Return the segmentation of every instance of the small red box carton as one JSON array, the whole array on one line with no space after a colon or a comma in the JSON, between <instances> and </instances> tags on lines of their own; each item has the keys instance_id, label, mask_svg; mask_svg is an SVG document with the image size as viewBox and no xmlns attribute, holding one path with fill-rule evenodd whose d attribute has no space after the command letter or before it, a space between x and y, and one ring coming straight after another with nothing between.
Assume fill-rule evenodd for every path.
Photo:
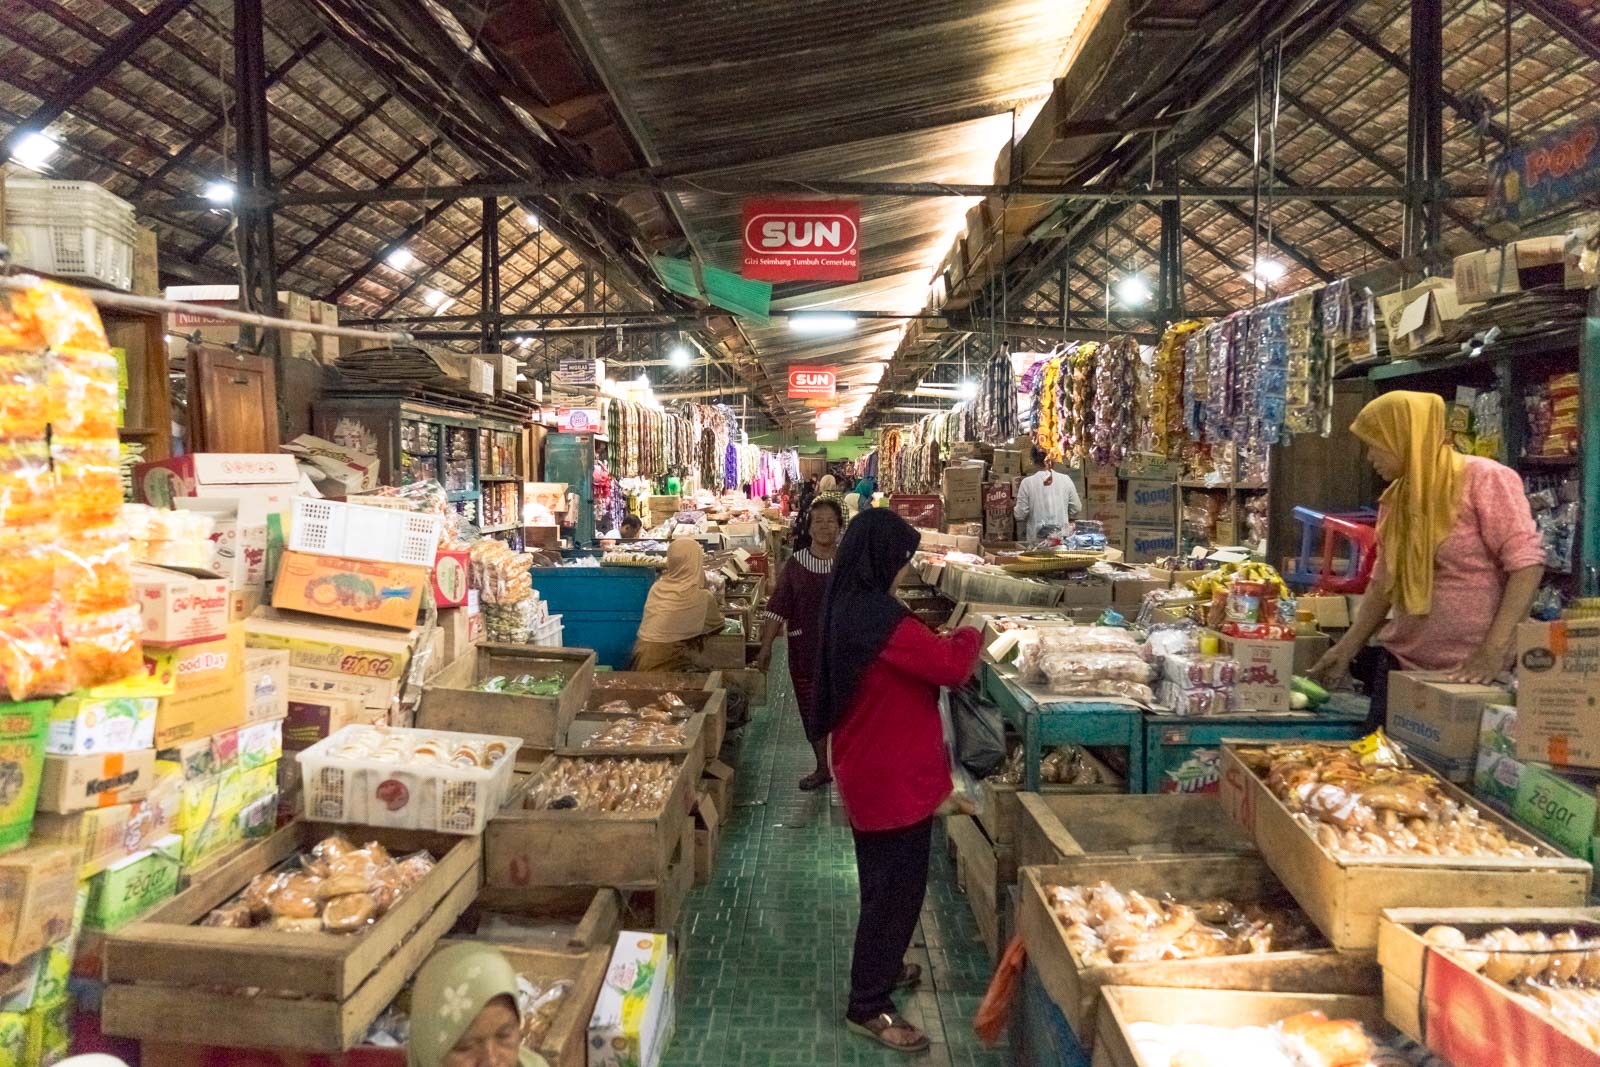
<instances>
[{"instance_id":1,"label":"small red box carton","mask_svg":"<svg viewBox=\"0 0 1600 1067\"><path fill-rule=\"evenodd\" d=\"M466 604L469 590L470 554L467 548L440 548L437 553L433 571L432 588L435 605L442 608L460 607Z\"/></svg>"}]
</instances>

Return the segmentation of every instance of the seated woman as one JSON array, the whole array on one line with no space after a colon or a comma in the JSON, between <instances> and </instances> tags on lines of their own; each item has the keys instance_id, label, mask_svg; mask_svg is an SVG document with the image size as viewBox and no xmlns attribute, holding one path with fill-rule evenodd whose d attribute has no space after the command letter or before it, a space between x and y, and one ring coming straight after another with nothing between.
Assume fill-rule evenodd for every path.
<instances>
[{"instance_id":1,"label":"seated woman","mask_svg":"<svg viewBox=\"0 0 1600 1067\"><path fill-rule=\"evenodd\" d=\"M714 596L706 586L704 571L704 551L694 539L677 539L670 545L666 558L666 567L648 594L631 663L631 670L645 671L683 672L699 669L698 656L706 636L720 632L725 621Z\"/></svg>"},{"instance_id":2,"label":"seated woman","mask_svg":"<svg viewBox=\"0 0 1600 1067\"><path fill-rule=\"evenodd\" d=\"M450 945L436 952L418 972L411 997L410 1032L406 1051L407 1067L549 1067L545 1058L522 1046L522 1024L517 999L517 976L510 963L491 945L465 942Z\"/></svg>"}]
</instances>

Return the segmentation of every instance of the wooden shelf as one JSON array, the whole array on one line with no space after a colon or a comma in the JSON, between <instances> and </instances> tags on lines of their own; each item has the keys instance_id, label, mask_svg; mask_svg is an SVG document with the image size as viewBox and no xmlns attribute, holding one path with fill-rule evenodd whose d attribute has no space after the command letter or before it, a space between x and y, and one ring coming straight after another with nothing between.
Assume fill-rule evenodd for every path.
<instances>
[{"instance_id":1,"label":"wooden shelf","mask_svg":"<svg viewBox=\"0 0 1600 1067\"><path fill-rule=\"evenodd\" d=\"M480 527L480 532L484 534L493 534L513 531L519 528L519 524L514 523L490 527Z\"/></svg>"},{"instance_id":2,"label":"wooden shelf","mask_svg":"<svg viewBox=\"0 0 1600 1067\"><path fill-rule=\"evenodd\" d=\"M503 483L516 483L525 480L519 477L510 475L482 475L479 479L480 482Z\"/></svg>"}]
</instances>

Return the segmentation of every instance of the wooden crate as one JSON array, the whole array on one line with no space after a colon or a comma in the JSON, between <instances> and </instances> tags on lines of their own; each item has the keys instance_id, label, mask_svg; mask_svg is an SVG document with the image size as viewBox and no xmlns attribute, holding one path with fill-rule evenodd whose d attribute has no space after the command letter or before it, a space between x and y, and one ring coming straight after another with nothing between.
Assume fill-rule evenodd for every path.
<instances>
[{"instance_id":1,"label":"wooden crate","mask_svg":"<svg viewBox=\"0 0 1600 1067\"><path fill-rule=\"evenodd\" d=\"M425 683L415 723L420 728L521 737L527 749L546 754L557 746L573 716L584 706L591 692L596 656L592 650L556 648L506 644L485 644L476 646ZM495 675L517 676L526 673L541 674L560 673L567 683L556 697L540 697L476 691L471 687ZM519 753L519 762L528 762L524 753Z\"/></svg>"},{"instance_id":2,"label":"wooden crate","mask_svg":"<svg viewBox=\"0 0 1600 1067\"><path fill-rule=\"evenodd\" d=\"M472 933L482 940L492 940L499 944L526 944L577 952L612 945L620 928L623 900L617 889L584 887L533 890L482 888L472 907L462 917L457 929ZM519 928L524 932L518 935L513 928Z\"/></svg>"},{"instance_id":3,"label":"wooden crate","mask_svg":"<svg viewBox=\"0 0 1600 1067\"><path fill-rule=\"evenodd\" d=\"M1010 847L998 845L990 841L977 821L971 816L946 816L945 823L946 833L955 850L959 884L965 891L969 905L992 958L997 957L999 950L999 910L1005 887L1015 881L1017 871L1014 853Z\"/></svg>"},{"instance_id":4,"label":"wooden crate","mask_svg":"<svg viewBox=\"0 0 1600 1067\"><path fill-rule=\"evenodd\" d=\"M536 1050L552 1067L587 1067L588 1025L604 981L613 946L608 945L580 954L523 948L519 946L496 945L517 973L544 982L565 979L574 983L559 1009L544 1040Z\"/></svg>"},{"instance_id":5,"label":"wooden crate","mask_svg":"<svg viewBox=\"0 0 1600 1067\"><path fill-rule=\"evenodd\" d=\"M1341 953L1328 948L1188 960L1087 966L1067 947L1065 928L1049 907L1045 886L1090 884L1104 879L1121 891L1137 891L1151 897L1169 895L1180 902L1215 899L1244 903L1290 899L1259 857L1230 856L1205 859L1190 857L1099 859L1079 859L1064 866L1023 868L1020 885L1019 926L1031 962L1045 987L1085 1046L1093 1044L1100 989L1112 985L1334 993L1378 994L1381 977L1372 954Z\"/></svg>"},{"instance_id":6,"label":"wooden crate","mask_svg":"<svg viewBox=\"0 0 1600 1067\"><path fill-rule=\"evenodd\" d=\"M1066 796L1023 792L1018 794L1019 815L1015 830L1018 866L1062 863L1067 857L1182 853L1191 855L1255 853L1254 844L1225 814L1215 794L1171 795Z\"/></svg>"},{"instance_id":7,"label":"wooden crate","mask_svg":"<svg viewBox=\"0 0 1600 1067\"><path fill-rule=\"evenodd\" d=\"M708 673L698 672L601 671L595 672L593 688L597 690L620 689L654 690L659 691L670 690L683 692L698 689L709 691L724 688L724 680L721 672L715 670Z\"/></svg>"},{"instance_id":8,"label":"wooden crate","mask_svg":"<svg viewBox=\"0 0 1600 1067\"><path fill-rule=\"evenodd\" d=\"M699 652L696 657L698 663L710 669L723 670L743 669L746 665L746 637L745 633L731 634L718 633L704 638Z\"/></svg>"},{"instance_id":9,"label":"wooden crate","mask_svg":"<svg viewBox=\"0 0 1600 1067\"><path fill-rule=\"evenodd\" d=\"M1024 792L1020 785L1003 784L992 779L984 779L981 784L985 800L983 808L977 817L990 839L998 844L1009 845L1015 843L1021 818L1020 794ZM1052 796L1071 796L1121 794L1126 792L1126 780L1084 749L1083 755L1086 761L1098 769L1104 784L1081 785L1042 784L1038 794Z\"/></svg>"},{"instance_id":10,"label":"wooden crate","mask_svg":"<svg viewBox=\"0 0 1600 1067\"><path fill-rule=\"evenodd\" d=\"M327 828L297 821L235 857L141 919L113 933L107 941L102 1025L106 1034L159 1041L180 1033L206 1044L337 1051L352 1048L475 897L480 883L482 848L478 838L391 831L374 828ZM434 869L386 915L360 935L298 934L269 930L196 926L209 911L236 895L255 876L304 851L332 831L379 842L397 856L424 847L440 858ZM242 985L256 988L256 995L244 995Z\"/></svg>"},{"instance_id":11,"label":"wooden crate","mask_svg":"<svg viewBox=\"0 0 1600 1067\"><path fill-rule=\"evenodd\" d=\"M1381 1003L1376 997L1284 992L1270 992L1106 986L1096 1034L1093 1067L1151 1067L1150 1061L1139 1055L1129 1033L1129 1026L1139 1021L1170 1025L1187 1023L1218 1026L1265 1026L1306 1011L1322 1011L1330 1020L1353 1019L1381 1033L1389 1032L1383 1023Z\"/></svg>"},{"instance_id":12,"label":"wooden crate","mask_svg":"<svg viewBox=\"0 0 1600 1067\"><path fill-rule=\"evenodd\" d=\"M643 687L598 689L592 692L584 711L597 712L604 703L621 699L636 707L655 702L664 692L672 692L693 710L705 712L704 735L704 750L706 762L717 757L726 733L726 690L673 687L661 689Z\"/></svg>"},{"instance_id":13,"label":"wooden crate","mask_svg":"<svg viewBox=\"0 0 1600 1067\"><path fill-rule=\"evenodd\" d=\"M1521 933L1542 930L1549 934L1572 929L1588 942L1600 939L1600 908L1405 908L1385 910L1380 919L1377 957L1383 972L1384 1017L1409 1037L1430 1047L1427 986L1431 960L1421 934L1434 925L1450 925L1471 939L1503 926ZM1516 1048L1526 1053L1521 1062L1576 1064L1584 1062L1576 1057L1536 1056L1526 1043L1527 1035L1554 1025L1530 1001L1513 995L1503 987L1479 974L1468 978L1479 995L1474 1003L1500 1005L1497 1011L1471 1011L1466 1014L1489 1047ZM1508 1019L1520 1015L1532 1016L1525 1019ZM1590 1050L1591 1059L1600 1058Z\"/></svg>"},{"instance_id":14,"label":"wooden crate","mask_svg":"<svg viewBox=\"0 0 1600 1067\"><path fill-rule=\"evenodd\" d=\"M1379 916L1384 909L1402 907L1580 907L1586 902L1592 872L1589 863L1566 856L1441 778L1438 787L1457 802L1478 807L1484 820L1497 824L1508 839L1536 847L1537 857L1350 856L1331 853L1294 820L1289 810L1239 758L1237 745L1224 745L1220 796L1224 809L1253 839L1276 875L1333 944L1342 949L1375 949Z\"/></svg>"},{"instance_id":15,"label":"wooden crate","mask_svg":"<svg viewBox=\"0 0 1600 1067\"><path fill-rule=\"evenodd\" d=\"M582 711L570 723L562 743L554 754L558 756L602 756L620 758L672 758L684 761L687 776L691 781L698 780L707 762L706 713L698 711L684 721L686 740L681 744L598 747L583 747L583 741L616 722L619 717L598 712Z\"/></svg>"},{"instance_id":16,"label":"wooden crate","mask_svg":"<svg viewBox=\"0 0 1600 1067\"><path fill-rule=\"evenodd\" d=\"M666 875L690 822L695 786L685 775L682 761L673 761L677 772L672 790L662 807L653 813L609 813L577 810L532 810L522 807L534 776L521 777L501 811L490 822L484 836L485 883L491 887L523 888L533 886L624 886L659 883Z\"/></svg>"}]
</instances>

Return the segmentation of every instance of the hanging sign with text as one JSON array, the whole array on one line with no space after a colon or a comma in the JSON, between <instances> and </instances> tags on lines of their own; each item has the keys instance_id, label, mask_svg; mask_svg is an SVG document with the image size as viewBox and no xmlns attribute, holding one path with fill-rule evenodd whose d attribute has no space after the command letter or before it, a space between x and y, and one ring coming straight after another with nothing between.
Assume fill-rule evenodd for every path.
<instances>
[{"instance_id":1,"label":"hanging sign with text","mask_svg":"<svg viewBox=\"0 0 1600 1067\"><path fill-rule=\"evenodd\" d=\"M856 201L753 199L744 202L742 216L742 277L766 281L859 281L860 206Z\"/></svg>"},{"instance_id":2,"label":"hanging sign with text","mask_svg":"<svg viewBox=\"0 0 1600 1067\"><path fill-rule=\"evenodd\" d=\"M835 368L804 366L791 366L788 371L788 397L798 399L831 399L836 395L837 375Z\"/></svg>"},{"instance_id":3,"label":"hanging sign with text","mask_svg":"<svg viewBox=\"0 0 1600 1067\"><path fill-rule=\"evenodd\" d=\"M1600 189L1600 118L1590 117L1511 148L1492 166L1484 213L1487 222L1525 222L1554 209L1595 195Z\"/></svg>"}]
</instances>

